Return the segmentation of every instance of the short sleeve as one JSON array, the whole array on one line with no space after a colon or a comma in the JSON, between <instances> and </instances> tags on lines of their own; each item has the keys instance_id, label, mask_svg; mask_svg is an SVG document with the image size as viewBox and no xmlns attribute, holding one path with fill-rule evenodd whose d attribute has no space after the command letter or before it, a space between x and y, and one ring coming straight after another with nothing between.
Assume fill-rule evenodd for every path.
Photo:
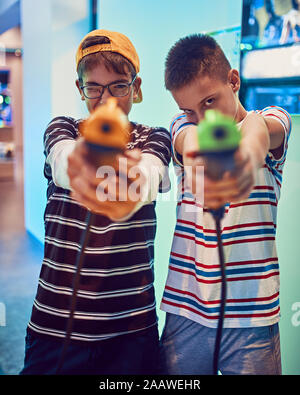
<instances>
[{"instance_id":1,"label":"short sleeve","mask_svg":"<svg viewBox=\"0 0 300 395\"><path fill-rule=\"evenodd\" d=\"M44 169L44 175L48 182L52 182L52 170L50 165L47 160L51 150L55 144L64 140L74 140L79 136L78 129L78 121L70 117L56 117L49 123L44 134L43 140L44 144L44 154L46 158Z\"/></svg>"},{"instance_id":2,"label":"short sleeve","mask_svg":"<svg viewBox=\"0 0 300 395\"><path fill-rule=\"evenodd\" d=\"M171 121L169 130L170 132L171 139L172 157L175 163L181 166L183 166L182 156L175 150L175 143L177 138L184 130L187 126L193 125L195 125L187 120L187 116L185 114L181 113L174 116Z\"/></svg>"},{"instance_id":3,"label":"short sleeve","mask_svg":"<svg viewBox=\"0 0 300 395\"><path fill-rule=\"evenodd\" d=\"M159 158L165 167L166 167L163 178L160 183L159 188L159 193L164 193L169 191L171 186L167 168L169 165L171 158L171 141L170 136L168 132L165 128L150 128L146 139L141 148L142 152L154 155Z\"/></svg>"},{"instance_id":4,"label":"short sleeve","mask_svg":"<svg viewBox=\"0 0 300 395\"><path fill-rule=\"evenodd\" d=\"M163 128L151 128L145 141L141 149L143 153L149 153L154 155L158 157L162 162L166 166L168 166L171 158L171 140L169 134L167 130Z\"/></svg>"},{"instance_id":5,"label":"short sleeve","mask_svg":"<svg viewBox=\"0 0 300 395\"><path fill-rule=\"evenodd\" d=\"M277 159L273 156L271 152L268 153L266 160L267 164L271 167L276 167L277 169L283 166L287 155L288 143L291 132L292 123L291 122L291 118L287 111L282 108L274 106L270 106L258 112L260 114L265 118L270 118L275 120L280 123L283 127L285 135L284 139L283 148L283 153L281 157Z\"/></svg>"},{"instance_id":6,"label":"short sleeve","mask_svg":"<svg viewBox=\"0 0 300 395\"><path fill-rule=\"evenodd\" d=\"M44 134L44 153L47 158L50 152L52 147L58 142L64 140L75 140L78 136L78 126L76 122L73 118L69 117L56 117L49 123Z\"/></svg>"}]
</instances>

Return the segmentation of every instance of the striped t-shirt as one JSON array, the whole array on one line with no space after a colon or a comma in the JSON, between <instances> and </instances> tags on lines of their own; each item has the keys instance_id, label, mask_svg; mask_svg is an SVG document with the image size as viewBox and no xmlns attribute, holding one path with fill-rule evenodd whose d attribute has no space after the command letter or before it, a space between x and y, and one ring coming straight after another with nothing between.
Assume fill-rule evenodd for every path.
<instances>
[{"instance_id":1,"label":"striped t-shirt","mask_svg":"<svg viewBox=\"0 0 300 395\"><path fill-rule=\"evenodd\" d=\"M98 341L141 330L155 325L157 321L154 290L153 286L154 242L156 227L155 202L143 206L129 219L122 222L113 222L107 217L95 214L82 268L72 331L71 339L77 341ZM67 321L69 316L73 280L83 232L86 228L87 209L69 196L71 191L56 186L53 181L50 165L46 161L44 173L48 181L47 197L48 199L44 216L45 226L45 240L44 255L37 292L28 329L36 335L64 338L66 334ZM162 128L150 128L140 124L134 124L128 149L139 148L142 152L155 155L167 166L170 159L170 137L168 131ZM78 128L80 121L67 117L59 117L52 120L46 130L44 137L45 154L46 158L56 143L64 140L75 139L79 136Z\"/></svg>"},{"instance_id":2,"label":"striped t-shirt","mask_svg":"<svg viewBox=\"0 0 300 395\"><path fill-rule=\"evenodd\" d=\"M277 107L268 107L258 112L265 117L274 119L281 123L285 131L284 152L280 159L275 159L270 151L267 156L264 165L258 172L255 185L248 199L240 202L226 205L226 211L221 223L227 282L227 300L224 327L246 327L271 325L279 320L280 311L279 302L279 266L275 242L277 205L280 197L283 167L286 157L288 141L291 129L291 119L285 110ZM181 114L173 118L170 129L172 140L174 166L178 177L178 191L177 220L172 246L167 280L161 305L162 310L183 316L209 327L216 327L218 322L221 290L221 275L219 262L215 221L209 211L193 198L193 195L184 189L184 173L181 158L175 150L175 140L189 123L185 115Z\"/></svg>"}]
</instances>

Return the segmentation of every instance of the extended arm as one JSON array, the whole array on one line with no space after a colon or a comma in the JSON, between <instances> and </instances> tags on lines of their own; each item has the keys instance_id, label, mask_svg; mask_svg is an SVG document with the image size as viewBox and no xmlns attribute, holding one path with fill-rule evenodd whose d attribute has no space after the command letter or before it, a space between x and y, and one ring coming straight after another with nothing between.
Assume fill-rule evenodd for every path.
<instances>
[{"instance_id":1,"label":"extended arm","mask_svg":"<svg viewBox=\"0 0 300 395\"><path fill-rule=\"evenodd\" d=\"M250 113L244 120L241 127L242 135L242 139L239 148L235 154L236 167L234 172L230 173L225 173L222 179L215 181L205 176L205 158L201 157L195 159L188 154L201 149L198 144L196 126L188 126L177 137L175 143L175 148L178 153L182 155L184 168L188 167L194 171L187 172L192 176L190 183L193 193L197 196L197 186L199 192L199 178L196 177L196 170L197 166L204 166L203 191L202 196L204 196L204 206L211 208L217 208L228 202L235 202L243 200L247 198L252 190L258 169L264 165L267 154L270 150L276 159L281 157L283 150L283 145L285 133L282 124L274 119L265 117L256 113Z\"/></svg>"}]
</instances>

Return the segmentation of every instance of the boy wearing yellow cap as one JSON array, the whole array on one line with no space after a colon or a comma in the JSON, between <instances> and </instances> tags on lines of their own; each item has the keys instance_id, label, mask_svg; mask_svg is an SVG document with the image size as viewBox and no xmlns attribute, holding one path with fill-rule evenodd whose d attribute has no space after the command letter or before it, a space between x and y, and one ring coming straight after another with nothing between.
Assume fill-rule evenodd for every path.
<instances>
[{"instance_id":1,"label":"boy wearing yellow cap","mask_svg":"<svg viewBox=\"0 0 300 395\"><path fill-rule=\"evenodd\" d=\"M155 297L153 285L154 241L156 228L155 199L158 190L162 191L162 180L170 159L170 140L168 132L162 128L154 128L131 122L130 141L124 154L119 156L127 161L127 169L119 170L108 182L118 190L115 201L102 201L98 187L99 180L96 176L96 167L85 158L89 154L79 131L83 121L67 117L57 117L49 123L44 136L44 143L46 159L44 173L48 181L47 202L45 214L45 250L38 288L27 330L25 364L21 374L154 374L158 365L158 336ZM119 107L127 117L133 103L142 101L141 80L137 75L139 71L139 58L130 40L122 34L105 30L91 31L81 42L76 55L77 79L76 84L82 99L91 113L110 98L114 96ZM81 272L69 344L64 348L70 314L70 307L76 263L85 230L87 214L90 210L94 212L88 243L84 251L84 264ZM129 171L139 169L144 176L142 199L123 198L130 186ZM149 177L147 172L152 165L156 170L155 182L147 182ZM125 178L129 182L124 186L121 182Z\"/></svg>"}]
</instances>

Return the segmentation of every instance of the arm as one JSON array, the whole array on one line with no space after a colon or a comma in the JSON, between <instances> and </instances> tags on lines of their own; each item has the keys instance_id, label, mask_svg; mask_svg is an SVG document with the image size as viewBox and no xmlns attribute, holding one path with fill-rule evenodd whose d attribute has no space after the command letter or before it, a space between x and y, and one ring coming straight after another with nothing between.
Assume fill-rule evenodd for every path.
<instances>
[{"instance_id":1,"label":"arm","mask_svg":"<svg viewBox=\"0 0 300 395\"><path fill-rule=\"evenodd\" d=\"M285 134L284 128L277 120L265 117L259 114L251 113L246 118L243 123L241 128L242 132L242 139L241 146L242 150L248 151L252 158L257 168L259 168L263 166L268 152L271 151L275 158L276 159L280 158L283 152L283 145Z\"/></svg>"},{"instance_id":2,"label":"arm","mask_svg":"<svg viewBox=\"0 0 300 395\"><path fill-rule=\"evenodd\" d=\"M269 150L275 155L281 152L284 139L284 130L280 123L273 119L266 119L262 116L258 114L252 113L247 116L241 127L242 133L242 140L241 145L242 149L249 152L253 158L253 160L258 168L264 164L265 158ZM188 165L194 163L187 153L201 149L198 142L196 126L187 126L178 138L176 139L175 146L176 151L182 155L184 165Z\"/></svg>"},{"instance_id":3,"label":"arm","mask_svg":"<svg viewBox=\"0 0 300 395\"><path fill-rule=\"evenodd\" d=\"M67 173L68 163L68 158L71 153L75 148L76 140L66 140L58 142L54 145L49 154L45 162L50 165L52 174L53 181L56 186L66 189L71 190L69 177Z\"/></svg>"},{"instance_id":4,"label":"arm","mask_svg":"<svg viewBox=\"0 0 300 395\"><path fill-rule=\"evenodd\" d=\"M138 164L139 169L134 169L138 172L143 173L144 177L147 179L143 185L143 191L141 194L143 203L147 204L154 200L155 200L159 185L166 175L166 168L160 159L156 156L149 153L142 153L140 161ZM62 188L71 190L70 181L68 173L68 159L71 154L73 154L76 144L76 140L65 140L57 143L52 149L47 158L47 162L51 167L53 180L56 185ZM140 208L142 204L139 204ZM83 167L84 163L82 163ZM79 166L78 171L79 173Z\"/></svg>"},{"instance_id":5,"label":"arm","mask_svg":"<svg viewBox=\"0 0 300 395\"><path fill-rule=\"evenodd\" d=\"M158 128L147 128L139 125L137 131L139 149L126 150L124 154L117 157L113 166L108 169L111 174L106 177L104 171L106 167L100 167L98 170L94 167L86 159L87 151L83 140L79 139L74 150L69 157L68 162L68 174L70 178L70 182L73 192L73 197L94 211L101 213L107 216L113 220L124 220L130 217L144 205L151 203L156 197L158 190L161 190L161 183L163 183L164 191L168 180L168 166L170 159L170 136L166 129ZM124 162L125 160L125 166L119 167L119 159Z\"/></svg>"},{"instance_id":6,"label":"arm","mask_svg":"<svg viewBox=\"0 0 300 395\"><path fill-rule=\"evenodd\" d=\"M45 174L48 179L51 177L56 186L66 189L70 189L69 179L67 173L67 158L74 148L78 134L77 129L76 122L73 118L67 117L55 117L48 125L44 135L44 153L46 157L45 166Z\"/></svg>"},{"instance_id":7,"label":"arm","mask_svg":"<svg viewBox=\"0 0 300 395\"><path fill-rule=\"evenodd\" d=\"M168 179L168 173L167 168L158 157L149 153L142 153L141 158L139 162L135 168L131 168L135 171L133 172L140 175L140 177L137 181L136 186L138 190L136 205L133 207L129 207L127 214L123 217L118 219L124 221L131 217L134 214L142 207L151 203L156 199L161 183L163 183L166 178ZM132 188L135 194L135 186L131 183ZM128 195L130 199L130 190Z\"/></svg>"},{"instance_id":8,"label":"arm","mask_svg":"<svg viewBox=\"0 0 300 395\"><path fill-rule=\"evenodd\" d=\"M99 119L111 120L110 116L118 121L124 121L123 117L116 113L117 109L111 101L103 113L103 107L99 109L97 114L93 114L83 125L84 138L77 138L77 124L69 118L61 118L57 121L51 123L44 136L45 151L47 158L46 162L51 171L52 178L57 186L71 190L74 198L90 209L107 216L113 220L125 220L144 205L153 201L156 197L161 181L165 176L167 166L170 160L170 140L168 132L161 128L148 128L141 125L137 131L138 138L137 142L143 150L127 150L123 155L114 153L99 155L91 160L92 151L87 148L86 142L97 138L97 144L104 144L103 133L99 133L98 127ZM120 140L124 133L115 138L119 130L124 132L124 125L113 123L110 141L105 134L105 140L114 147L116 142Z\"/></svg>"},{"instance_id":9,"label":"arm","mask_svg":"<svg viewBox=\"0 0 300 395\"><path fill-rule=\"evenodd\" d=\"M193 175L190 179L190 184L193 193L197 196L197 185L196 180L199 184L199 177L196 179L196 170L197 166L204 166L204 171L203 186L204 206L211 208L217 208L228 202L236 202L247 199L253 187L258 169L264 165L267 154L270 150L276 159L281 157L283 150L283 145L285 133L284 128L278 120L265 117L259 114L251 113L244 120L241 128L242 134L242 139L240 146L235 155L236 168L234 172L230 173L225 173L222 179L215 181L205 176L205 159L200 157L195 159L188 155L189 152L201 149L198 144L196 133L196 128L193 126L187 127L175 141L175 149L182 154L184 167L189 166L194 171L187 173Z\"/></svg>"},{"instance_id":10,"label":"arm","mask_svg":"<svg viewBox=\"0 0 300 395\"><path fill-rule=\"evenodd\" d=\"M106 216L115 221L124 221L128 219L144 205L151 203L156 197L160 182L165 174L166 169L161 160L156 156L149 153L141 153L140 150L129 150L116 158L116 169L110 168L109 174L105 177L100 166L98 170L85 159L86 149L83 141L79 139L74 150L68 157L68 174L72 191L72 197L93 211ZM119 159L125 161L125 166L119 167Z\"/></svg>"}]
</instances>

